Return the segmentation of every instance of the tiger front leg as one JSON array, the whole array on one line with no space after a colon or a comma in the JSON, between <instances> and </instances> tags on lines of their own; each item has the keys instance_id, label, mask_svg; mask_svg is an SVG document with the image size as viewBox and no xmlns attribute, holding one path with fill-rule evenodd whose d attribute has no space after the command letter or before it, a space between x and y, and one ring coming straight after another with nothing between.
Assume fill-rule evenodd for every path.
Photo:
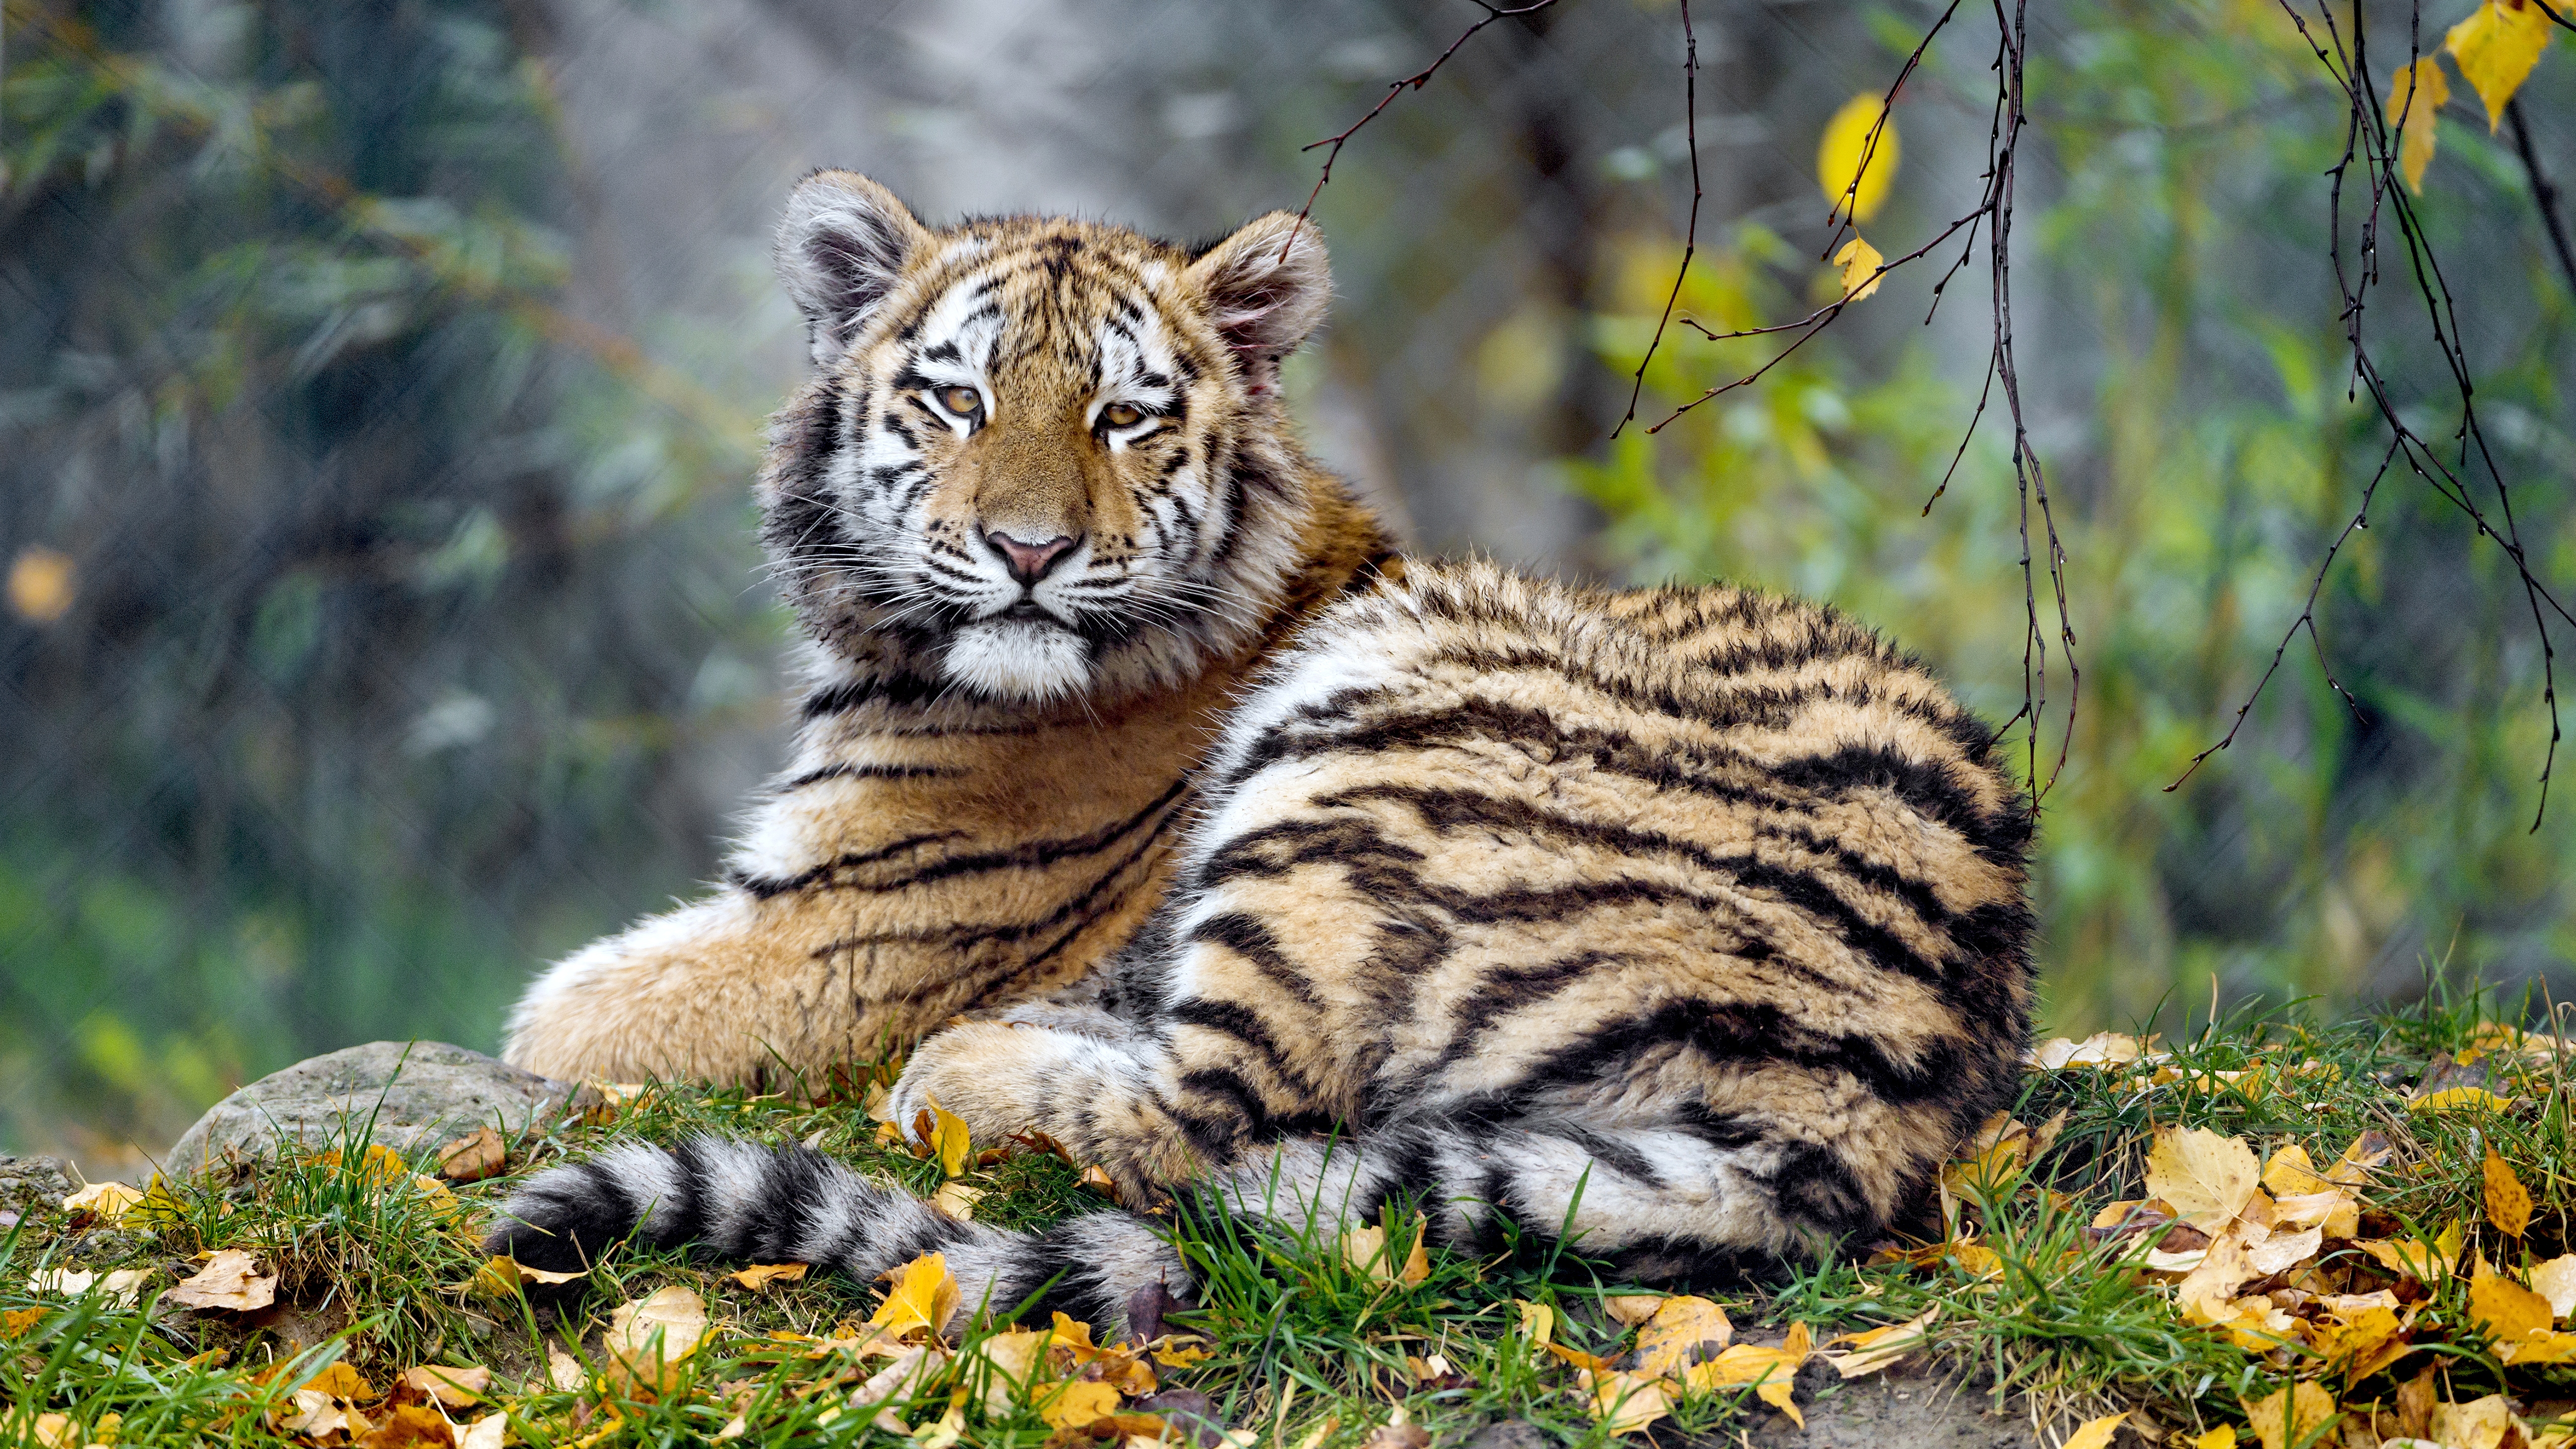
<instances>
[{"instance_id":1,"label":"tiger front leg","mask_svg":"<svg viewBox=\"0 0 2576 1449\"><path fill-rule=\"evenodd\" d=\"M1170 1065L1158 1043L1143 1033L1113 1038L1037 1025L968 1021L941 1031L924 1041L894 1085L887 1104L894 1121L908 1129L919 1113L934 1104L964 1120L977 1143L994 1142L1015 1133L1042 1132L1058 1141L1077 1162L1107 1170L1125 1202L1142 1203L1155 1192L1198 1177L1213 1164L1174 1121L1168 1109Z\"/></svg>"}]
</instances>

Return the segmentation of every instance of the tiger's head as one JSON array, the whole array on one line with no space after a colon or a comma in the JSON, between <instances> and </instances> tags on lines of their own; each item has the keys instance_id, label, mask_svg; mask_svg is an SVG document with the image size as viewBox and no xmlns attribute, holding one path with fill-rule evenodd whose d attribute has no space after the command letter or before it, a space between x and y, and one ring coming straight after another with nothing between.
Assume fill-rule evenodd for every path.
<instances>
[{"instance_id":1,"label":"tiger's head","mask_svg":"<svg viewBox=\"0 0 2576 1449\"><path fill-rule=\"evenodd\" d=\"M793 193L776 243L777 268L807 323L817 374L777 417L763 479L764 533L792 602L827 651L911 670L925 685L998 703L1034 703L1171 685L1243 646L1264 623L1296 566L1312 468L1289 437L1279 398L1279 365L1323 317L1330 287L1325 251L1311 224L1272 212L1211 246L1185 249L1108 225L1065 219L976 219L942 231L925 227L890 191L852 172L820 171Z\"/></svg>"}]
</instances>

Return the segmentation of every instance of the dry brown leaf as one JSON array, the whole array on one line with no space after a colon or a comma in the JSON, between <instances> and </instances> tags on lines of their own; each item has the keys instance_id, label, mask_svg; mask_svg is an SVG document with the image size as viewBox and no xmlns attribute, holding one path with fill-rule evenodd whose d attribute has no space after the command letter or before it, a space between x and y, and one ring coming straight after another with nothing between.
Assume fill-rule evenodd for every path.
<instances>
[{"instance_id":1,"label":"dry brown leaf","mask_svg":"<svg viewBox=\"0 0 2576 1449\"><path fill-rule=\"evenodd\" d=\"M2187 1321L2202 1324L2222 1323L2232 1316L2229 1306L2238 1288L2258 1275L2247 1257L2242 1241L2232 1232L2217 1239L2176 1287L2176 1299Z\"/></svg>"},{"instance_id":2,"label":"dry brown leaf","mask_svg":"<svg viewBox=\"0 0 2576 1449\"><path fill-rule=\"evenodd\" d=\"M883 1276L890 1283L884 1300L868 1321L901 1338L920 1330L935 1338L943 1333L959 1305L961 1289L949 1273L943 1253L929 1253Z\"/></svg>"},{"instance_id":3,"label":"dry brown leaf","mask_svg":"<svg viewBox=\"0 0 2576 1449\"><path fill-rule=\"evenodd\" d=\"M547 1364L547 1384L556 1392L577 1392L587 1384L587 1374L579 1362L559 1347L549 1345Z\"/></svg>"},{"instance_id":4,"label":"dry brown leaf","mask_svg":"<svg viewBox=\"0 0 2576 1449\"><path fill-rule=\"evenodd\" d=\"M483 1366L458 1367L443 1365L426 1365L405 1370L401 1382L443 1405L453 1408L468 1407L483 1400L492 1381L492 1370Z\"/></svg>"},{"instance_id":5,"label":"dry brown leaf","mask_svg":"<svg viewBox=\"0 0 2576 1449\"><path fill-rule=\"evenodd\" d=\"M1677 1296L1665 1298L1640 1333L1636 1371L1653 1378L1674 1374L1725 1349L1733 1337L1731 1321L1720 1306L1702 1297Z\"/></svg>"},{"instance_id":6,"label":"dry brown leaf","mask_svg":"<svg viewBox=\"0 0 2576 1449\"><path fill-rule=\"evenodd\" d=\"M2298 1231L2272 1231L2257 1241L2249 1241L2246 1246L2246 1259L2258 1277L2288 1272L2292 1268L2315 1257L2323 1246L2323 1235L2320 1229L2313 1227Z\"/></svg>"},{"instance_id":7,"label":"dry brown leaf","mask_svg":"<svg viewBox=\"0 0 2576 1449\"><path fill-rule=\"evenodd\" d=\"M2259 1400L2241 1402L2241 1406L2263 1449L2295 1449L2312 1443L2340 1416L2334 1400L2323 1387L2313 1382L2303 1381Z\"/></svg>"},{"instance_id":8,"label":"dry brown leaf","mask_svg":"<svg viewBox=\"0 0 2576 1449\"><path fill-rule=\"evenodd\" d=\"M502 1173L506 1163L506 1147L500 1135L492 1125L485 1124L472 1133L449 1142L438 1150L438 1176L457 1183L479 1182Z\"/></svg>"},{"instance_id":9,"label":"dry brown leaf","mask_svg":"<svg viewBox=\"0 0 2576 1449\"><path fill-rule=\"evenodd\" d=\"M697 1350L708 1329L708 1317L704 1301L692 1290L674 1283L615 1309L603 1340L604 1372L610 1383L635 1394L659 1396L670 1392L683 1378L685 1361Z\"/></svg>"},{"instance_id":10,"label":"dry brown leaf","mask_svg":"<svg viewBox=\"0 0 2576 1449\"><path fill-rule=\"evenodd\" d=\"M505 1433L507 1429L507 1414L495 1412L474 1421L458 1439L458 1449L503 1449Z\"/></svg>"},{"instance_id":11,"label":"dry brown leaf","mask_svg":"<svg viewBox=\"0 0 2576 1449\"><path fill-rule=\"evenodd\" d=\"M164 1299L190 1308L246 1311L269 1307L274 1301L278 1278L275 1274L262 1275L252 1254L238 1249L221 1249L202 1256L206 1266L166 1291Z\"/></svg>"},{"instance_id":12,"label":"dry brown leaf","mask_svg":"<svg viewBox=\"0 0 2576 1449\"><path fill-rule=\"evenodd\" d=\"M1391 1262L1384 1229L1373 1225L1347 1230L1339 1240L1343 1259L1352 1269L1366 1274L1379 1283L1415 1286L1427 1279L1429 1267L1423 1240L1426 1234L1418 1228L1414 1235L1411 1250L1400 1265Z\"/></svg>"},{"instance_id":13,"label":"dry brown leaf","mask_svg":"<svg viewBox=\"0 0 2576 1449\"><path fill-rule=\"evenodd\" d=\"M2149 1149L2146 1162L2146 1190L2172 1206L2183 1221L2214 1235L2247 1207L2260 1187L2260 1167L2249 1145L2242 1140L2197 1128L2159 1131Z\"/></svg>"},{"instance_id":14,"label":"dry brown leaf","mask_svg":"<svg viewBox=\"0 0 2576 1449\"><path fill-rule=\"evenodd\" d=\"M729 1280L747 1289L761 1290L773 1283L794 1283L802 1281L809 1271L809 1265L804 1263L786 1263L770 1265L752 1265L728 1275Z\"/></svg>"},{"instance_id":15,"label":"dry brown leaf","mask_svg":"<svg viewBox=\"0 0 2576 1449\"><path fill-rule=\"evenodd\" d=\"M2489 1144L2482 1166L2484 1208L2488 1221L2509 1237L2521 1237L2533 1211L2532 1197L2510 1167Z\"/></svg>"},{"instance_id":16,"label":"dry brown leaf","mask_svg":"<svg viewBox=\"0 0 2576 1449\"><path fill-rule=\"evenodd\" d=\"M1099 1164L1084 1166L1078 1177L1078 1186L1093 1192L1115 1204L1120 1200L1116 1184Z\"/></svg>"},{"instance_id":17,"label":"dry brown leaf","mask_svg":"<svg viewBox=\"0 0 2576 1449\"><path fill-rule=\"evenodd\" d=\"M2129 1417L2128 1411L2117 1413L2088 1420L2067 1437L2059 1449L2107 1449L2115 1432Z\"/></svg>"},{"instance_id":18,"label":"dry brown leaf","mask_svg":"<svg viewBox=\"0 0 2576 1449\"><path fill-rule=\"evenodd\" d=\"M930 1199L931 1207L956 1221L972 1221L975 1205L989 1190L971 1186L961 1180L952 1180L942 1184Z\"/></svg>"},{"instance_id":19,"label":"dry brown leaf","mask_svg":"<svg viewBox=\"0 0 2576 1449\"><path fill-rule=\"evenodd\" d=\"M1874 1373L1892 1365L1928 1343L1930 1325L1940 1317L1942 1305L1935 1303L1921 1314L1904 1322L1844 1336L1836 1341L1852 1344L1850 1351L1828 1356L1839 1376L1848 1379Z\"/></svg>"},{"instance_id":20,"label":"dry brown leaf","mask_svg":"<svg viewBox=\"0 0 2576 1449\"><path fill-rule=\"evenodd\" d=\"M2043 1044L2030 1054L2029 1061L2043 1069L2054 1070L2072 1067L2112 1067L2139 1060L2154 1048L2152 1040L2142 1043L2132 1035L2101 1031L2079 1043L2059 1037Z\"/></svg>"},{"instance_id":21,"label":"dry brown leaf","mask_svg":"<svg viewBox=\"0 0 2576 1449\"><path fill-rule=\"evenodd\" d=\"M1607 1295L1601 1300L1605 1311L1610 1318L1626 1327L1635 1327L1649 1320L1664 1300L1663 1294Z\"/></svg>"}]
</instances>

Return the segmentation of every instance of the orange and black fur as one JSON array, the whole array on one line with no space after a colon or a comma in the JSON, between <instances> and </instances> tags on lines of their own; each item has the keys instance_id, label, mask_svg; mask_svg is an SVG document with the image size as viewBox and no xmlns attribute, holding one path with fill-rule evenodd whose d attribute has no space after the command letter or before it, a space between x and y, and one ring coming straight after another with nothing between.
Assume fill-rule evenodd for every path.
<instances>
[{"instance_id":1,"label":"orange and black fur","mask_svg":"<svg viewBox=\"0 0 2576 1449\"><path fill-rule=\"evenodd\" d=\"M545 972L512 1013L504 1057L564 1080L674 1078L820 1086L827 1068L908 1043L957 1012L1034 998L1085 980L1133 934L1165 889L1199 762L1227 705L1304 620L1373 573L1389 549L1371 515L1294 444L1279 409L1277 364L1321 318L1328 287L1321 241L1286 215L1263 217L1211 248L1178 248L1112 227L1049 219L982 220L934 233L866 178L825 171L798 187L779 236L779 269L808 320L817 374L778 415L760 489L768 551L810 641L795 757L757 803L715 894L588 947Z\"/></svg>"},{"instance_id":2,"label":"orange and black fur","mask_svg":"<svg viewBox=\"0 0 2576 1449\"><path fill-rule=\"evenodd\" d=\"M891 1095L898 1122L935 1097L985 1141L1034 1126L1110 1172L1128 1203L1183 1190L1250 1220L1363 1220L1398 1193L1421 1203L1437 1242L1485 1249L1504 1232L1559 1233L1645 1279L1703 1279L1875 1233L1926 1186L1951 1147L2012 1092L2029 1018L2028 807L1983 726L1914 661L1829 610L1731 587L1612 592L1536 582L1475 562L1361 570L1356 560L1254 669L1189 776L1192 805L1167 891L1090 1002L1041 1002L939 1031L920 1046ZM1188 1294L1188 1266L1147 1218L1104 1210L1031 1236L953 1220L814 1151L702 1136L672 1151L637 1143L535 1177L512 1197L490 1245L537 1266L564 1267L624 1237L765 1261L803 1260L869 1278L926 1250L943 1249L971 1304L1031 1300L1109 1325L1152 1283ZM1000 298L1001 326L1051 291Z\"/></svg>"}]
</instances>

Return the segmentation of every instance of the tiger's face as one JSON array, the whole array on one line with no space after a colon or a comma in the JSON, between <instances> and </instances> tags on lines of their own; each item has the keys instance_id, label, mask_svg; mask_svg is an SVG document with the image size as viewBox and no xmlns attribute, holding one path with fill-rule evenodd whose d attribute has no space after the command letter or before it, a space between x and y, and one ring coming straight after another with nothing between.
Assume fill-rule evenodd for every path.
<instances>
[{"instance_id":1,"label":"tiger's face","mask_svg":"<svg viewBox=\"0 0 2576 1449\"><path fill-rule=\"evenodd\" d=\"M1330 282L1313 228L1272 213L1205 250L1180 249L1119 228L1062 219L978 221L933 233L880 186L847 172L822 172L798 187L777 245L781 275L806 316L819 375L780 416L764 490L768 538L797 605L827 647L895 646L931 682L989 700L1037 703L1175 682L1255 631L1295 562L1296 479L1277 398L1278 363L1320 319Z\"/></svg>"}]
</instances>

